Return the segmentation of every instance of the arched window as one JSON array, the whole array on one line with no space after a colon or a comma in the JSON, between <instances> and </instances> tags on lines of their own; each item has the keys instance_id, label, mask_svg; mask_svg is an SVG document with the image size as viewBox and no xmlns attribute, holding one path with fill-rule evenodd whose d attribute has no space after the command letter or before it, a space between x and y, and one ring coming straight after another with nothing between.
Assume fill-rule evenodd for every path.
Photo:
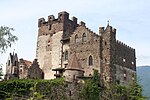
<instances>
[{"instance_id":1,"label":"arched window","mask_svg":"<svg viewBox=\"0 0 150 100\"><path fill-rule=\"evenodd\" d=\"M91 55L89 57L89 62L88 60L89 66L93 65L93 59Z\"/></svg>"},{"instance_id":2,"label":"arched window","mask_svg":"<svg viewBox=\"0 0 150 100\"><path fill-rule=\"evenodd\" d=\"M82 38L82 42L86 42L86 35L87 34L83 33Z\"/></svg>"},{"instance_id":3,"label":"arched window","mask_svg":"<svg viewBox=\"0 0 150 100\"><path fill-rule=\"evenodd\" d=\"M68 51L65 51L64 60L68 60Z\"/></svg>"},{"instance_id":4,"label":"arched window","mask_svg":"<svg viewBox=\"0 0 150 100\"><path fill-rule=\"evenodd\" d=\"M78 42L78 37L76 33L75 38L75 44L79 43Z\"/></svg>"}]
</instances>

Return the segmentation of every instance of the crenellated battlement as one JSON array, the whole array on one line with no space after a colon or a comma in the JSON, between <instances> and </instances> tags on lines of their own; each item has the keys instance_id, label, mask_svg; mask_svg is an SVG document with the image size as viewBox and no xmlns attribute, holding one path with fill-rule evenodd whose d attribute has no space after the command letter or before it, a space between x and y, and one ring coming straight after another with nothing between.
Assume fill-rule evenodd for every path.
<instances>
[{"instance_id":1,"label":"crenellated battlement","mask_svg":"<svg viewBox=\"0 0 150 100\"><path fill-rule=\"evenodd\" d=\"M54 78L54 75L50 69L54 68L56 66L58 67L65 68L69 65L68 62L70 62L70 56L71 58L73 52L76 52L77 60L82 65L80 66L84 68L84 72L85 77L91 77L94 69L98 70L101 77L102 81L111 82L116 81L116 79L123 82L129 82L129 80L134 76L124 72L125 69L129 70L136 71L136 58L135 49L134 49L122 42L116 39L116 29L108 24L104 27L99 27L99 34L96 33L98 32L94 32L88 27L87 27L85 22L84 21L78 22L78 19L75 17L69 18L69 14L65 11L61 12L59 12L57 16L51 15L49 15L47 19L41 18L38 21L38 37L36 55L40 65L44 72L45 77L47 77L44 79Z\"/></svg>"},{"instance_id":2,"label":"crenellated battlement","mask_svg":"<svg viewBox=\"0 0 150 100\"><path fill-rule=\"evenodd\" d=\"M136 50L135 49L129 46L122 42L118 40L116 40L117 45L121 46L119 47L124 47L132 51Z\"/></svg>"},{"instance_id":3,"label":"crenellated battlement","mask_svg":"<svg viewBox=\"0 0 150 100\"><path fill-rule=\"evenodd\" d=\"M55 20L55 16L53 15L49 15L48 18L48 22L54 21Z\"/></svg>"},{"instance_id":4,"label":"crenellated battlement","mask_svg":"<svg viewBox=\"0 0 150 100\"><path fill-rule=\"evenodd\" d=\"M55 22L64 23L72 22L73 24L73 25L77 26L77 18L73 16L72 19L69 19L69 13L68 13L65 11L58 13L58 17L56 19L54 15L49 15L48 18L47 22L44 18L40 18L38 21L38 27L40 27L44 25L47 25L47 23L50 24L57 23ZM82 24L83 24L83 23L82 22Z\"/></svg>"},{"instance_id":5,"label":"crenellated battlement","mask_svg":"<svg viewBox=\"0 0 150 100\"><path fill-rule=\"evenodd\" d=\"M99 32L100 34L106 31L110 31L111 32L116 33L116 29L111 26L108 25L105 29L105 27L99 27Z\"/></svg>"},{"instance_id":6,"label":"crenellated battlement","mask_svg":"<svg viewBox=\"0 0 150 100\"><path fill-rule=\"evenodd\" d=\"M87 31L90 33L95 34L93 35L97 36L99 35L95 33L97 32L93 32L92 30L85 26Z\"/></svg>"},{"instance_id":7,"label":"crenellated battlement","mask_svg":"<svg viewBox=\"0 0 150 100\"><path fill-rule=\"evenodd\" d=\"M40 18L39 20L38 18L38 27L42 26L45 22L46 22L44 18Z\"/></svg>"}]
</instances>

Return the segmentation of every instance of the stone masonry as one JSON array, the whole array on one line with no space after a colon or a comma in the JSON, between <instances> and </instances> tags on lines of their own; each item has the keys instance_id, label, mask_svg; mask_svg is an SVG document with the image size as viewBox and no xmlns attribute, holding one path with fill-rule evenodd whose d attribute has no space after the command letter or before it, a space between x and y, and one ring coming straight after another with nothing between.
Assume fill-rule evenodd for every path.
<instances>
[{"instance_id":1,"label":"stone masonry","mask_svg":"<svg viewBox=\"0 0 150 100\"><path fill-rule=\"evenodd\" d=\"M100 78L105 82L118 82L122 84L127 84L131 81L134 80L136 72L136 62L135 49L132 48L121 42L116 39L116 29L109 25L109 22L107 26L108 27L100 27L99 29L99 33L97 34L90 30L82 20L78 25L76 16L75 18L74 16L70 21L69 17L69 13L65 12L62 12L58 13L58 18L56 18L52 15L48 16L48 21L44 21L46 20L44 18L40 18L38 21L38 36L37 40L36 57L38 59L40 67L43 70L44 74L44 79L51 79L55 78L52 69L59 68L67 68L69 62L72 62L70 57L75 53L77 62L79 63L82 68L84 72L84 77L88 77L92 76L93 72L94 68L95 69L99 71Z\"/></svg>"}]
</instances>

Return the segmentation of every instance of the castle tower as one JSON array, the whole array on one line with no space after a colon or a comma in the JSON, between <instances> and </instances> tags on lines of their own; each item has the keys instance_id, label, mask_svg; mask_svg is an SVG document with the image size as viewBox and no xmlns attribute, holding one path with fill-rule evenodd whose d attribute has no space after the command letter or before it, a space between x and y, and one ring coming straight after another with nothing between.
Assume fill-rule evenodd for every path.
<instances>
[{"instance_id":1,"label":"castle tower","mask_svg":"<svg viewBox=\"0 0 150 100\"><path fill-rule=\"evenodd\" d=\"M6 63L6 72L5 79L8 80L14 78L18 78L18 73L19 75L18 71L19 73L18 66L18 57L16 53L12 53L14 54L10 53L8 59Z\"/></svg>"},{"instance_id":2,"label":"castle tower","mask_svg":"<svg viewBox=\"0 0 150 100\"><path fill-rule=\"evenodd\" d=\"M78 79L78 77L83 77L84 75L84 71L80 64L79 64L78 60L76 56L76 55L75 51L70 58L70 60L68 65L65 69L65 71L63 75L64 75L65 79L65 81L71 82L79 80Z\"/></svg>"},{"instance_id":3,"label":"castle tower","mask_svg":"<svg viewBox=\"0 0 150 100\"><path fill-rule=\"evenodd\" d=\"M65 12L62 12L58 13L58 17L56 20L55 17L52 15L48 16L48 21L44 21L46 20L44 18L40 18L38 22L38 28L39 26L38 33L37 43L36 54L36 58L38 59L40 67L43 70L44 74L44 79L50 79L54 78L54 72L52 72L52 69L59 68L59 67L63 67L65 66L64 64L68 65L67 64L68 62L63 63L63 54L69 50L69 39L70 35L75 29L77 25L77 20L74 16L73 20L70 20L69 17L69 13Z\"/></svg>"},{"instance_id":4,"label":"castle tower","mask_svg":"<svg viewBox=\"0 0 150 100\"><path fill-rule=\"evenodd\" d=\"M102 80L106 83L110 83L118 81L119 83L124 84L128 84L134 77L136 73L136 64L135 49L132 48L121 42L117 40L116 39L116 29L113 28L108 24L106 28L102 27L99 28L99 35L95 33L88 28L86 26L84 22L77 24L77 18L73 17L71 21L69 18L69 13L65 12L62 12L58 13L58 18L56 18L52 15L48 16L48 21L44 21L46 20L44 18L40 18L38 22L38 35L37 39L36 58L38 60L40 68L43 70L44 74L44 79L51 79L55 78L54 74L56 73L52 71L52 69L55 71L59 70L62 75L62 69L68 68L71 59L70 55L72 55L74 51L75 52L78 60L77 62L79 62L84 71L84 76L88 77L93 75L92 73L94 69L98 70L101 80ZM74 75L75 70L70 69L65 71L70 74L70 72ZM72 78L74 77L69 77Z\"/></svg>"},{"instance_id":5,"label":"castle tower","mask_svg":"<svg viewBox=\"0 0 150 100\"><path fill-rule=\"evenodd\" d=\"M117 40L116 39L116 29L113 28L108 24L105 30L104 27L100 27L99 32L101 36L101 43L100 56L102 60L101 67L99 68L103 71L101 71L102 78L105 83L117 83L124 85L128 85L131 81L135 79L136 69L136 60L135 49L132 48L121 42Z\"/></svg>"},{"instance_id":6,"label":"castle tower","mask_svg":"<svg viewBox=\"0 0 150 100\"><path fill-rule=\"evenodd\" d=\"M100 30L99 31L101 35L101 37L102 41L101 39L102 44L100 45L102 45L101 52L102 50L101 54L102 64L101 62L102 71L102 75L104 82L110 82L115 79L115 67L113 66L115 63L115 51L116 35L116 29L113 29L110 25L109 27L109 22L105 30L104 27L100 27Z\"/></svg>"}]
</instances>

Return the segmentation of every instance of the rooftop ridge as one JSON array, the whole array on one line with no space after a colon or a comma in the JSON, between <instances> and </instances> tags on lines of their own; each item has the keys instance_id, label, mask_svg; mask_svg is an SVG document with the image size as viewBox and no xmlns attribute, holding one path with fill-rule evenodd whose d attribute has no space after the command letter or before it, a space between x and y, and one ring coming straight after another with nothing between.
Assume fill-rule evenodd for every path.
<instances>
[{"instance_id":1,"label":"rooftop ridge","mask_svg":"<svg viewBox=\"0 0 150 100\"><path fill-rule=\"evenodd\" d=\"M69 61L67 68L66 66L66 70L70 69L77 70L81 70L82 72L83 69L77 59L75 51L72 55L70 62Z\"/></svg>"}]
</instances>

